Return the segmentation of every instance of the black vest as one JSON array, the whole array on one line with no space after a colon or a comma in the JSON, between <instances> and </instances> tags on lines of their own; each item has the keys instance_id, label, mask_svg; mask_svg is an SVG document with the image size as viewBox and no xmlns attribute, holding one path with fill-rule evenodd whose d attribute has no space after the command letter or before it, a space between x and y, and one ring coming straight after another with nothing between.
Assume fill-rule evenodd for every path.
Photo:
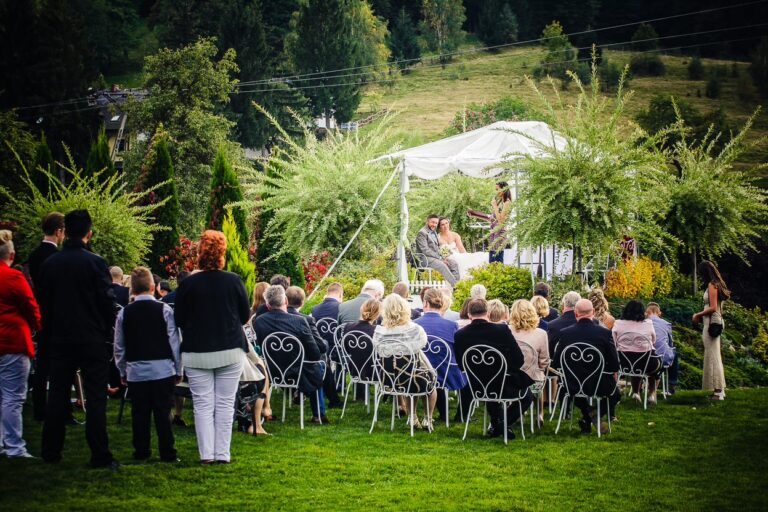
<instances>
[{"instance_id":1,"label":"black vest","mask_svg":"<svg viewBox=\"0 0 768 512\"><path fill-rule=\"evenodd\" d=\"M163 314L164 304L154 300L138 300L124 308L122 326L124 335L125 353L127 362L174 359L167 332L165 320Z\"/></svg>"}]
</instances>

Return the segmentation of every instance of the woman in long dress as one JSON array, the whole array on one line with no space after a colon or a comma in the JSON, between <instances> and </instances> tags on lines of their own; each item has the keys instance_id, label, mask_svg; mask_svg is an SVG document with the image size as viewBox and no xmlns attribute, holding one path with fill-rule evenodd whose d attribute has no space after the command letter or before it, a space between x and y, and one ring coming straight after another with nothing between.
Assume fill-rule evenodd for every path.
<instances>
[{"instance_id":1,"label":"woman in long dress","mask_svg":"<svg viewBox=\"0 0 768 512\"><path fill-rule=\"evenodd\" d=\"M494 197L491 204L492 208L490 243L490 263L499 262L503 262L503 252L508 243L505 226L510 212L512 201L512 197L507 182L496 182L497 193Z\"/></svg>"},{"instance_id":2,"label":"woman in long dress","mask_svg":"<svg viewBox=\"0 0 768 512\"><path fill-rule=\"evenodd\" d=\"M707 288L703 295L704 309L692 316L693 325L697 326L703 322L703 329L702 338L704 349L704 361L702 385L702 389L714 391L711 400L725 400L725 382L724 371L721 354L721 342L719 333L714 337L710 332L710 326L714 323L723 325L721 310L722 302L729 299L731 294L717 268L712 262L705 260L700 263L698 270L703 282L707 283Z\"/></svg>"},{"instance_id":3,"label":"woman in long dress","mask_svg":"<svg viewBox=\"0 0 768 512\"><path fill-rule=\"evenodd\" d=\"M451 258L457 263L459 269L460 279L468 278L470 269L485 265L488 261L488 257L487 253L483 252L468 253L463 244L460 235L450 230L450 220L445 217L440 217L438 225L438 238L441 251L450 251Z\"/></svg>"}]
</instances>

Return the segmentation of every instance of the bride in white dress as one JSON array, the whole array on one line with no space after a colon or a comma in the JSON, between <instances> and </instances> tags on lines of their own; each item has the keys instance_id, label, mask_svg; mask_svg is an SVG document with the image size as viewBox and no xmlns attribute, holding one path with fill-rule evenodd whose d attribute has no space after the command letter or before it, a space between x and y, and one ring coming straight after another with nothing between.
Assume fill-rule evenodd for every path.
<instances>
[{"instance_id":1,"label":"bride in white dress","mask_svg":"<svg viewBox=\"0 0 768 512\"><path fill-rule=\"evenodd\" d=\"M469 277L469 271L474 268L487 264L489 256L487 252L482 252L468 253L463 245L462 240L459 234L450 230L450 219L443 217L439 219L438 228L438 237L440 244L441 253L450 251L450 257L457 263L461 280Z\"/></svg>"}]
</instances>

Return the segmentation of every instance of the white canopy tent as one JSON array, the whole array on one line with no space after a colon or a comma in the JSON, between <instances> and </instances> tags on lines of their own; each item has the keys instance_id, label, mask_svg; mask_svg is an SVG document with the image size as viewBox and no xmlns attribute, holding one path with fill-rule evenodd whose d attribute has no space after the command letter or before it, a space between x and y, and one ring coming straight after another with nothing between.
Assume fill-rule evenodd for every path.
<instances>
[{"instance_id":1,"label":"white canopy tent","mask_svg":"<svg viewBox=\"0 0 768 512\"><path fill-rule=\"evenodd\" d=\"M406 195L409 190L409 178L414 177L426 180L438 179L452 172L458 172L475 178L493 178L503 171L498 165L528 155L537 156L542 154L541 145L560 148L565 147L566 139L551 129L546 123L535 121L518 122L500 121L484 127L416 147L385 155L377 159L398 162L400 174L400 229L397 255L399 276L402 281L409 281L405 253L409 221ZM543 248L531 249L518 249L514 243L513 249L505 252L505 263L538 265L542 263ZM559 259L554 253L551 261L544 261L545 273L557 272L559 268L570 268L569 254L562 254ZM516 183L511 183L512 197L517 198ZM534 262L537 251L539 255L539 262Z\"/></svg>"}]
</instances>

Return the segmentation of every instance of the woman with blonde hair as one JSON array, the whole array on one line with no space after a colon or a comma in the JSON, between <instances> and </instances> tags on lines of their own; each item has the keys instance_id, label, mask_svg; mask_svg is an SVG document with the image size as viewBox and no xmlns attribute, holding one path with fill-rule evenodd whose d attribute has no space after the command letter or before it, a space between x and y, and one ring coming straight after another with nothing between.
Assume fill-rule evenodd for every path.
<instances>
[{"instance_id":1,"label":"woman with blonde hair","mask_svg":"<svg viewBox=\"0 0 768 512\"><path fill-rule=\"evenodd\" d=\"M423 390L433 387L432 392L429 396L427 418L420 422L417 415L415 405L408 423L416 428L423 428L431 432L433 428L432 416L434 409L437 395L434 387L437 374L422 350L427 344L427 336L423 328L412 321L410 308L405 299L395 294L389 294L382 303L382 324L376 327L372 339L375 352L384 357L389 357L393 355L395 345L405 348L409 354L416 356L417 365L414 371L413 386L419 390ZM401 411L405 409L405 397L399 397Z\"/></svg>"},{"instance_id":2,"label":"woman with blonde hair","mask_svg":"<svg viewBox=\"0 0 768 512\"><path fill-rule=\"evenodd\" d=\"M539 327L542 316L541 312L549 314L548 302L542 297L536 297L544 300L545 306L537 310L531 302L525 299L515 300L510 310L510 327L514 337L523 354L525 361L522 370L535 382L544 382L547 376L546 372L550 362L548 337L546 331ZM543 421L544 399L543 393L539 398L540 402L538 410L542 411L539 416L539 422Z\"/></svg>"},{"instance_id":3,"label":"woman with blonde hair","mask_svg":"<svg viewBox=\"0 0 768 512\"><path fill-rule=\"evenodd\" d=\"M612 329L616 320L611 314L609 308L609 304L602 289L597 286L590 291L588 298L592 302L594 310L594 319L598 321L599 325L608 329Z\"/></svg>"},{"instance_id":4,"label":"woman with blonde hair","mask_svg":"<svg viewBox=\"0 0 768 512\"><path fill-rule=\"evenodd\" d=\"M548 322L544 319L550 315L550 308L548 300L544 297L540 295L534 295L530 301L532 305L536 311L539 318L538 328L546 331L548 326Z\"/></svg>"},{"instance_id":5,"label":"woman with blonde hair","mask_svg":"<svg viewBox=\"0 0 768 512\"><path fill-rule=\"evenodd\" d=\"M494 299L490 301L489 300L488 305L489 321L492 323L507 323L509 320L509 309L500 299Z\"/></svg>"}]
</instances>

